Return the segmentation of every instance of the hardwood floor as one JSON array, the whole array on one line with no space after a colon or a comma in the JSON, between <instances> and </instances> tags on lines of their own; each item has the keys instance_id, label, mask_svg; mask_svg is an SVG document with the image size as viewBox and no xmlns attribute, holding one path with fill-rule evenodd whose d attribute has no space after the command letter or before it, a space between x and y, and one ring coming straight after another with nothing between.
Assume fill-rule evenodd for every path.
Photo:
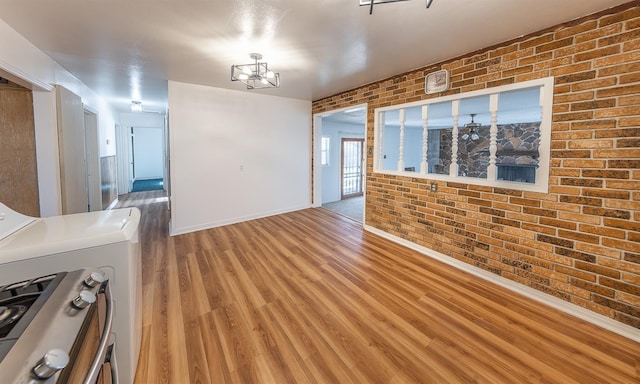
<instances>
[{"instance_id":1,"label":"hardwood floor","mask_svg":"<svg viewBox=\"0 0 640 384\"><path fill-rule=\"evenodd\" d=\"M143 343L135 383L437 383L640 383L640 344L629 340L552 309L361 230L361 224L324 209L310 209L168 238L166 203L159 192L130 193L120 206L136 205L142 209L141 240L143 255Z\"/></svg>"}]
</instances>

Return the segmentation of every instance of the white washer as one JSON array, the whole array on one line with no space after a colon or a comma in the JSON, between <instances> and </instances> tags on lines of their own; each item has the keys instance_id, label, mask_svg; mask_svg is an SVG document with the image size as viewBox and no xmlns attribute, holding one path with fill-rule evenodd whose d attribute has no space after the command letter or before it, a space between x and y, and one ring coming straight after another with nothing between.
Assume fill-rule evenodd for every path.
<instances>
[{"instance_id":1,"label":"white washer","mask_svg":"<svg viewBox=\"0 0 640 384\"><path fill-rule=\"evenodd\" d=\"M0 285L62 271L70 271L86 267L97 267L104 271L111 282L114 304L114 318L113 329L118 367L118 378L120 383L127 384L133 383L140 350L142 330L142 314L141 259L138 227L140 220L140 211L136 208L129 208L76 214L43 218L36 218L23 215L0 203Z\"/></svg>"}]
</instances>

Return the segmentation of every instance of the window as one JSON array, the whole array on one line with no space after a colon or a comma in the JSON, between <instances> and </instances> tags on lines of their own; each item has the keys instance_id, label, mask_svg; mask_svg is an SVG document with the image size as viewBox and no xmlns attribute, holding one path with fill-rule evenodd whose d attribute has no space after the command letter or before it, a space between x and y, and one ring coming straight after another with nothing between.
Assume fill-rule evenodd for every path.
<instances>
[{"instance_id":1,"label":"window","mask_svg":"<svg viewBox=\"0 0 640 384\"><path fill-rule=\"evenodd\" d=\"M393 174L533 191L548 192L551 116L553 97L553 77L411 103L375 109L374 172Z\"/></svg>"},{"instance_id":2,"label":"window","mask_svg":"<svg viewBox=\"0 0 640 384\"><path fill-rule=\"evenodd\" d=\"M324 166L328 166L330 165L329 161L330 155L330 137L328 136L323 136L321 140L321 165Z\"/></svg>"}]
</instances>

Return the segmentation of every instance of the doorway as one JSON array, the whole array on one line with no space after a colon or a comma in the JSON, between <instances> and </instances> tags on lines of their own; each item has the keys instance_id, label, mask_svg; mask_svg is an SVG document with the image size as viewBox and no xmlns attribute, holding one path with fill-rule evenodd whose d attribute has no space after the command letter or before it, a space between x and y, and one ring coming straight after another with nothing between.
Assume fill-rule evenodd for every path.
<instances>
[{"instance_id":1,"label":"doorway","mask_svg":"<svg viewBox=\"0 0 640 384\"><path fill-rule=\"evenodd\" d=\"M352 138L342 138L341 153L341 199L344 199L363 195L363 167L364 155L363 151L364 145L364 139Z\"/></svg>"},{"instance_id":2,"label":"doorway","mask_svg":"<svg viewBox=\"0 0 640 384\"><path fill-rule=\"evenodd\" d=\"M167 150L167 133L166 118L164 114L150 112L121 114L121 123L116 127L117 149L116 159L118 171L118 196L133 192L168 189L168 180L166 180Z\"/></svg>"},{"instance_id":3,"label":"doorway","mask_svg":"<svg viewBox=\"0 0 640 384\"><path fill-rule=\"evenodd\" d=\"M131 192L158 190L163 190L164 165L163 158L163 133L161 128L145 127L131 127L131 141L132 149L131 153L132 159L131 165L132 169L133 181Z\"/></svg>"},{"instance_id":4,"label":"doorway","mask_svg":"<svg viewBox=\"0 0 640 384\"><path fill-rule=\"evenodd\" d=\"M314 153L313 182L313 206L325 208L336 212L360 222L364 223L364 191L366 186L364 161L365 157L367 105L361 104L356 106L314 115L313 124Z\"/></svg>"},{"instance_id":5,"label":"doorway","mask_svg":"<svg viewBox=\"0 0 640 384\"><path fill-rule=\"evenodd\" d=\"M6 204L11 208L23 214L31 216L40 216L41 212L39 199L40 195L37 174L37 162L33 105L33 95L30 89L0 77L0 201Z\"/></svg>"}]
</instances>

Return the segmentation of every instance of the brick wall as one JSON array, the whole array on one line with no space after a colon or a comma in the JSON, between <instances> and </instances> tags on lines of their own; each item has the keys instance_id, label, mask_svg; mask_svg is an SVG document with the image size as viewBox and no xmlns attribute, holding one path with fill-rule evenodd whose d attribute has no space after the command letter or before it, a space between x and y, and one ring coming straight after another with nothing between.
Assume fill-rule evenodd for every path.
<instances>
[{"instance_id":1,"label":"brick wall","mask_svg":"<svg viewBox=\"0 0 640 384\"><path fill-rule=\"evenodd\" d=\"M375 108L550 76L555 76L550 181L549 193L535 193L439 181L438 193L429 192L430 180L373 173L373 158L367 157L366 224L633 326L640 329L640 1L634 1L620 7L577 20L506 43L313 102L313 114L368 102L367 141L369 153L373 151L373 112ZM423 88L425 75L441 68L450 70L452 87L442 94L426 95Z\"/></svg>"}]
</instances>

